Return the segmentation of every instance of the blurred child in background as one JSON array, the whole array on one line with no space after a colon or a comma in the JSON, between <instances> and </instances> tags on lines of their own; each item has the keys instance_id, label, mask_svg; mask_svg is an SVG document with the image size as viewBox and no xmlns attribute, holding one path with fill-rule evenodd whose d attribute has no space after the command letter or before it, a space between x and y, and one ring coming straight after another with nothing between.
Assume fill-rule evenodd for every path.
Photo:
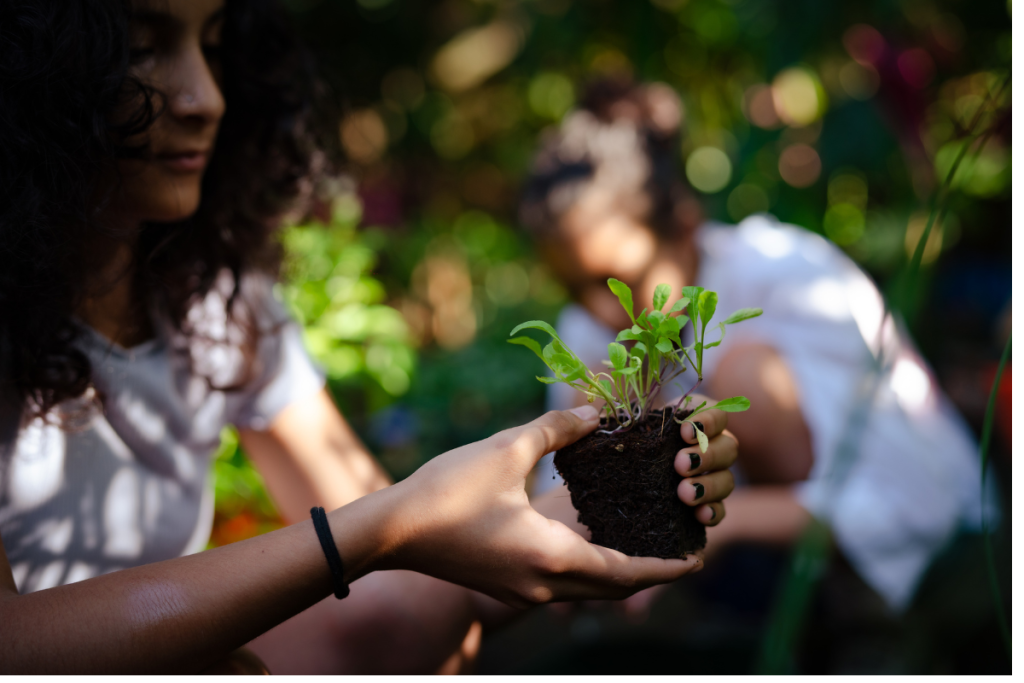
<instances>
[{"instance_id":1,"label":"blurred child in background","mask_svg":"<svg viewBox=\"0 0 1024 683\"><path fill-rule=\"evenodd\" d=\"M657 284L668 283L677 294L684 285L699 285L719 293L719 311L761 306L765 314L731 330L720 347L705 355L703 392L713 396L747 395L753 408L730 419L730 426L742 445L738 481L725 521L709 531L709 556L734 543L786 545L795 541L814 516L828 523L840 553L893 613L909 606L924 571L960 530L980 526L979 464L974 441L907 335L886 311L877 287L840 249L816 234L763 215L750 216L735 227L707 221L676 165L684 114L678 96L666 85L603 81L589 87L579 106L541 140L521 203L520 218L573 298L556 323L561 338L594 368L629 321L605 282L612 276L630 285L637 301L650 301ZM585 398L563 384L549 387L549 408L567 407ZM536 492L558 486L550 455L541 462ZM691 370L681 378L688 388L696 379ZM673 387L664 400L678 397L682 390ZM693 340L688 326L683 342Z\"/></svg>"}]
</instances>

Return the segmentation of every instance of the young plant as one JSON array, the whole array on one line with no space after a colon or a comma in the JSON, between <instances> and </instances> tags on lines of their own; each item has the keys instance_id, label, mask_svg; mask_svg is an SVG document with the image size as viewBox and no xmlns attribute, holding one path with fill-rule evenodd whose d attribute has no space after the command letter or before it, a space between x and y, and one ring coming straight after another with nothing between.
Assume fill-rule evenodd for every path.
<instances>
[{"instance_id":1,"label":"young plant","mask_svg":"<svg viewBox=\"0 0 1024 683\"><path fill-rule=\"evenodd\" d=\"M553 340L544 347L530 337L515 337L508 342L528 347L549 367L555 377L537 377L546 384L562 382L586 394L590 403L602 398L608 424L616 424L615 429L601 431L612 435L629 430L649 415L663 386L692 367L696 375L695 383L672 407L675 421L692 423L702 452L707 451L708 439L692 418L713 408L730 412L741 412L749 409L750 401L741 396L724 399L711 407L702 402L683 421L678 416L687 408L693 393L702 383L704 350L718 346L724 340L727 326L762 314L760 308L746 308L736 311L717 325L721 333L717 340L707 343L705 334L717 307L717 294L700 287L683 287L681 297L663 312L671 294L670 286L662 283L656 288L652 308L635 315L632 292L627 285L613 278L607 283L634 324L618 333L616 340L608 345L607 371L593 373L560 338L552 326L542 321L527 321L513 329L510 336L524 329L537 329L549 334ZM692 324L694 340L688 347L683 345L681 333L688 323Z\"/></svg>"}]
</instances>

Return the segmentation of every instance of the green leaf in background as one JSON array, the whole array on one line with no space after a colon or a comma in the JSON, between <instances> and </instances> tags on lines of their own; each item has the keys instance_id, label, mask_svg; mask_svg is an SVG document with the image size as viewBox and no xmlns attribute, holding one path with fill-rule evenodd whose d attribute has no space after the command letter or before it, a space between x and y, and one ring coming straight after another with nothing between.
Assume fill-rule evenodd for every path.
<instances>
[{"instance_id":1,"label":"green leaf in background","mask_svg":"<svg viewBox=\"0 0 1024 683\"><path fill-rule=\"evenodd\" d=\"M611 290L618 298L623 308L634 323L637 321L633 311L633 300L632 293L629 287L620 281L614 278L609 278L608 285Z\"/></svg>"},{"instance_id":2,"label":"green leaf in background","mask_svg":"<svg viewBox=\"0 0 1024 683\"><path fill-rule=\"evenodd\" d=\"M763 312L761 308L741 308L734 312L725 320L725 324L733 324L762 315Z\"/></svg>"},{"instance_id":3,"label":"green leaf in background","mask_svg":"<svg viewBox=\"0 0 1024 683\"><path fill-rule=\"evenodd\" d=\"M667 354L671 353L674 347L670 340L663 338L654 346L662 353Z\"/></svg>"}]
</instances>

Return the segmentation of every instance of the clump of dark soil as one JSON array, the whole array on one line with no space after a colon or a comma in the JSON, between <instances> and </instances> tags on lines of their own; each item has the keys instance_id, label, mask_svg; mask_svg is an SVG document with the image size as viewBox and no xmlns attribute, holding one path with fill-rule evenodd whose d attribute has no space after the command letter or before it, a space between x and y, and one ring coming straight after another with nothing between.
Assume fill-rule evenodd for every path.
<instances>
[{"instance_id":1,"label":"clump of dark soil","mask_svg":"<svg viewBox=\"0 0 1024 683\"><path fill-rule=\"evenodd\" d=\"M590 528L592 543L617 550L631 556L679 558L702 548L706 545L705 527L696 519L694 509L678 499L677 488L682 478L674 469L675 455L687 445L682 439L679 424L673 420L670 407L661 412L655 412L628 431L613 435L594 433L555 453L554 464L566 483L580 522ZM603 418L601 429L613 429L605 423Z\"/></svg>"}]
</instances>

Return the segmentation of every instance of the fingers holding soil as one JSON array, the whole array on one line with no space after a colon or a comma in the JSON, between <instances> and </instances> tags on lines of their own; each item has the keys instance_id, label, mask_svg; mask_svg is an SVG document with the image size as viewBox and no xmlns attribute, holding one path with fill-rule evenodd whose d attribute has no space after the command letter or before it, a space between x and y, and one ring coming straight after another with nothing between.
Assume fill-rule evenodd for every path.
<instances>
[{"instance_id":1,"label":"fingers holding soil","mask_svg":"<svg viewBox=\"0 0 1024 683\"><path fill-rule=\"evenodd\" d=\"M734 479L731 471L725 470L700 476L683 479L678 486L677 491L679 499L688 505L693 506L708 503L719 502L731 493L734 487Z\"/></svg>"},{"instance_id":2,"label":"fingers holding soil","mask_svg":"<svg viewBox=\"0 0 1024 683\"><path fill-rule=\"evenodd\" d=\"M726 512L724 504L720 502L701 505L695 509L695 515L698 520L706 526L716 526L724 519Z\"/></svg>"},{"instance_id":3,"label":"fingers holding soil","mask_svg":"<svg viewBox=\"0 0 1024 683\"><path fill-rule=\"evenodd\" d=\"M683 477L691 477L710 472L728 469L734 464L738 456L738 443L731 433L725 431L710 442L706 453L701 453L698 446L687 447L677 454L674 465L677 472Z\"/></svg>"},{"instance_id":4,"label":"fingers holding soil","mask_svg":"<svg viewBox=\"0 0 1024 683\"><path fill-rule=\"evenodd\" d=\"M694 419L692 424L688 421L683 423L680 428L683 440L689 444L697 444L697 438L694 425L702 431L709 439L713 439L724 431L728 423L728 415L723 411L712 409L698 414ZM698 406L704 397L699 397L691 405Z\"/></svg>"}]
</instances>

